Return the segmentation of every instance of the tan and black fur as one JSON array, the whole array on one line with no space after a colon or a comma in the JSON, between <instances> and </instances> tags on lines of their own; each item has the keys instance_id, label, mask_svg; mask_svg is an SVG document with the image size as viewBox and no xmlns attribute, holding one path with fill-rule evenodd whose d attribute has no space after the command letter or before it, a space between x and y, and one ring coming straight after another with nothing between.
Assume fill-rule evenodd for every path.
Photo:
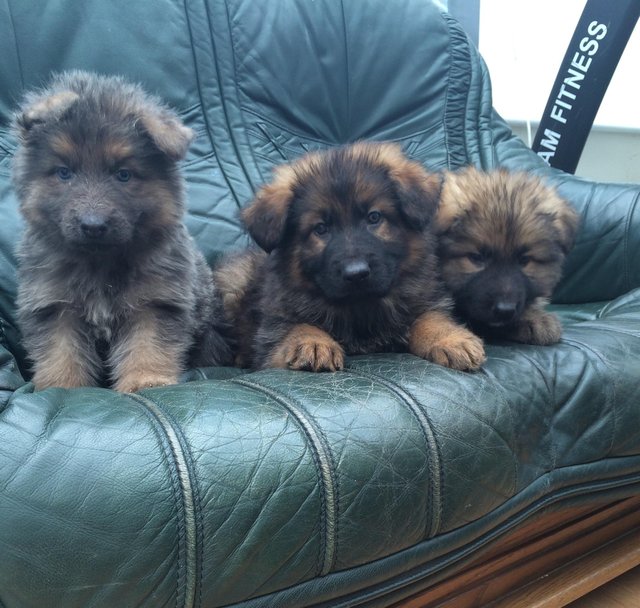
<instances>
[{"instance_id":1,"label":"tan and black fur","mask_svg":"<svg viewBox=\"0 0 640 608\"><path fill-rule=\"evenodd\" d=\"M294 162L276 169L273 180L259 191L254 201L242 211L245 224L261 250L252 250L229 257L216 272L225 308L236 331L238 343L238 363L257 368L270 367L332 372L343 368L345 355L390 351L408 351L428 360L460 370L476 370L485 359L481 340L450 318L452 303L438 277L435 244L429 229L440 191L440 178L407 159L396 144L361 143L307 155Z\"/></svg>"},{"instance_id":2,"label":"tan and black fur","mask_svg":"<svg viewBox=\"0 0 640 608\"><path fill-rule=\"evenodd\" d=\"M563 262L573 244L578 224L578 214L554 190L532 175L498 170L486 173L470 167L458 172L446 174L436 221L443 279L454 296L457 312L480 336L508 339L520 342L543 345L560 341L562 329L557 316L544 310L561 275Z\"/></svg>"},{"instance_id":3,"label":"tan and black fur","mask_svg":"<svg viewBox=\"0 0 640 608\"><path fill-rule=\"evenodd\" d=\"M13 177L26 227L19 249L18 316L28 354L33 363L35 388L109 385L126 393L143 387L176 383L186 364L213 365L230 361L230 350L221 333L222 326L210 270L183 225L184 204L182 179L177 163L185 154L193 135L174 113L136 86L116 77L108 77L74 71L55 76L46 89L29 94L15 117L15 128L19 141Z\"/></svg>"}]
</instances>

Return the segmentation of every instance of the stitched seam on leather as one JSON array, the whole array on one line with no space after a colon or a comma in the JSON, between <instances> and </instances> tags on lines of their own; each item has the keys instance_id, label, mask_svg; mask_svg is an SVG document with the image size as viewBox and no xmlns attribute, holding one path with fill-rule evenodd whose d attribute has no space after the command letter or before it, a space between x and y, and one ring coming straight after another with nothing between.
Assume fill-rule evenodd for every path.
<instances>
[{"instance_id":1,"label":"stitched seam on leather","mask_svg":"<svg viewBox=\"0 0 640 608\"><path fill-rule=\"evenodd\" d=\"M197 597L194 597L194 606L202 607L202 601L203 570L204 564L204 521L202 503L199 486L195 474L191 476L192 481L191 486L193 493L196 521L196 530L197 538L196 543L197 555L196 559L197 569ZM178 428L174 427L178 436L187 461L188 469L193 472L195 468L192 455L182 433Z\"/></svg>"},{"instance_id":2,"label":"stitched seam on leather","mask_svg":"<svg viewBox=\"0 0 640 608\"><path fill-rule=\"evenodd\" d=\"M351 126L351 102L350 79L349 56L349 48L348 44L346 20L344 8L344 1L340 0L340 6L342 21L343 32L344 50L345 55L344 59L344 63L346 79L346 92L347 114L347 125Z\"/></svg>"},{"instance_id":3,"label":"stitched seam on leather","mask_svg":"<svg viewBox=\"0 0 640 608\"><path fill-rule=\"evenodd\" d=\"M11 2L7 2L6 4L10 22L11 26L11 30L15 49L19 72L21 88L24 90L25 86L21 55L20 54L20 50L16 36L16 30L15 23L13 15L11 8Z\"/></svg>"},{"instance_id":4,"label":"stitched seam on leather","mask_svg":"<svg viewBox=\"0 0 640 608\"><path fill-rule=\"evenodd\" d=\"M201 107L203 120L205 125L207 138L211 146L212 154L216 161L221 173L230 193L233 197L240 208L241 202L236 194L226 173L223 168L213 141L211 125L207 113L201 86L200 69L199 62L195 51L193 31L189 14L189 9L187 6L187 0L184 0L184 6L187 25L189 32L192 53L194 64L194 69L197 89ZM210 33L212 37L210 19L205 5L203 9L205 13ZM220 90L220 98L223 109L224 107L224 97ZM217 78L215 82L219 82Z\"/></svg>"},{"instance_id":5,"label":"stitched seam on leather","mask_svg":"<svg viewBox=\"0 0 640 608\"><path fill-rule=\"evenodd\" d=\"M320 574L324 575L329 573L333 567L336 557L337 504L337 485L334 475L334 467L330 449L326 440L314 420L295 403L273 390L258 383L243 379L233 379L232 382L261 392L271 398L285 408L298 424L302 430L309 443L318 472L318 477L322 486L321 499L323 510L322 524L324 553L321 563Z\"/></svg>"},{"instance_id":6,"label":"stitched seam on leather","mask_svg":"<svg viewBox=\"0 0 640 608\"><path fill-rule=\"evenodd\" d=\"M0 345L1 345L5 347L9 350L7 337L6 336L5 327L5 323L4 319L0 316Z\"/></svg>"},{"instance_id":7,"label":"stitched seam on leather","mask_svg":"<svg viewBox=\"0 0 640 608\"><path fill-rule=\"evenodd\" d=\"M254 150L248 135L248 127L242 112L242 104L239 92L237 72L236 55L236 45L234 41L234 31L231 24L228 2L225 0L224 6L231 45L233 72L233 81L239 112L239 117L244 129L244 137L246 141L247 149L252 158L254 167L259 175L261 182L267 181L262 173L256 159ZM252 190L255 190L248 171L242 160L242 156L237 148L235 139L233 134L230 129L230 139L232 139L234 150L236 150L237 156L248 183Z\"/></svg>"},{"instance_id":8,"label":"stitched seam on leather","mask_svg":"<svg viewBox=\"0 0 640 608\"><path fill-rule=\"evenodd\" d=\"M472 66L468 40L466 35L454 19L448 13L440 13L449 34L448 53L451 59L449 66L445 94L445 104L442 118L445 135L445 146L447 154L447 165L450 170L469 163L467 141L465 129L454 128L450 129L449 125L457 119L466 127L466 119L469 100L469 90L471 82L471 76ZM462 75L465 79L464 106L463 110L452 117L450 109L450 103L451 96L461 85L460 79L454 80L455 70L466 73L468 72L468 76ZM455 146L451 146L451 135L455 139L459 139L458 143L462 151L458 151Z\"/></svg>"},{"instance_id":9,"label":"stitched seam on leather","mask_svg":"<svg viewBox=\"0 0 640 608\"><path fill-rule=\"evenodd\" d=\"M400 386L379 375L350 368L345 368L344 372L363 377L376 381L398 396L407 406L417 421L423 435L429 454L431 468L435 473L429 476L431 500L431 517L427 524L424 536L430 538L436 535L440 528L442 516L442 504L441 489L443 484L440 451L430 420L415 398L408 393Z\"/></svg>"},{"instance_id":10,"label":"stitched seam on leather","mask_svg":"<svg viewBox=\"0 0 640 608\"><path fill-rule=\"evenodd\" d=\"M443 112L443 116L444 144L447 161L446 160L447 169L452 169L451 164L449 140L449 134L447 126L448 109L449 101L449 94L452 75L451 76L452 62L451 60L448 70L445 92L445 100ZM451 39L449 36L448 53L451 58L452 43ZM441 14L442 19L446 24L445 14Z\"/></svg>"},{"instance_id":11,"label":"stitched seam on leather","mask_svg":"<svg viewBox=\"0 0 640 608\"><path fill-rule=\"evenodd\" d=\"M227 28L229 28L229 36L231 52L231 62L233 66L233 85L236 95L236 102L240 108L240 101L238 93L238 81L236 67L236 46L233 39L233 30L229 16L229 3L225 0L224 3L224 13L227 18ZM242 155L238 147L238 143L230 126L227 130L239 165L251 189L254 189ZM227 107L225 103L224 95L221 94L220 104L224 109L224 115L226 120L226 124L230 125L228 118ZM213 36L213 31L209 25L211 32L211 39L214 52L214 58L218 56L215 51L215 40ZM246 138L247 131L247 127L244 121L244 117L241 114L239 117L244 127L244 133ZM253 149L247 140L247 147L252 157L253 157ZM255 167L259 166L253 158L253 163ZM209 18L209 24L212 22ZM207 11L207 17L209 16Z\"/></svg>"},{"instance_id":12,"label":"stitched seam on leather","mask_svg":"<svg viewBox=\"0 0 640 608\"><path fill-rule=\"evenodd\" d=\"M290 126L280 122L273 117L263 115L255 109L244 104L240 109L245 113L252 114L257 119L277 129L282 131L286 134L301 139L312 142L325 147L332 145L328 139L320 139L303 133ZM307 152L305 148L302 152ZM253 125L259 124L254 122Z\"/></svg>"},{"instance_id":13,"label":"stitched seam on leather","mask_svg":"<svg viewBox=\"0 0 640 608\"><path fill-rule=\"evenodd\" d=\"M626 219L623 246L624 277L627 291L632 289L631 282L630 260L632 255L629 245L629 236L632 224L632 220L634 212L640 198L640 194L636 194L635 200L630 207L629 212Z\"/></svg>"},{"instance_id":14,"label":"stitched seam on leather","mask_svg":"<svg viewBox=\"0 0 640 608\"><path fill-rule=\"evenodd\" d=\"M192 608L195 604L197 533L193 488L186 455L177 432L167 415L151 400L136 394L130 394L126 396L141 405L158 430L170 465L178 522L178 577L176 597L176 607ZM180 602L181 594L185 598ZM181 583L184 589L180 590Z\"/></svg>"},{"instance_id":15,"label":"stitched seam on leather","mask_svg":"<svg viewBox=\"0 0 640 608\"><path fill-rule=\"evenodd\" d=\"M190 474L191 486L193 492L194 508L196 523L196 531L197 539L196 543L197 559L197 597L194 598L194 606L202 606L202 597L204 549L204 527L202 503L199 486L196 475ZM178 438L187 463L187 469L190 473L195 470L193 458L183 433L170 415L163 411L173 428ZM158 399L157 405L161 406L161 401ZM206 378L204 372L202 375ZM202 372L200 368L197 369Z\"/></svg>"},{"instance_id":16,"label":"stitched seam on leather","mask_svg":"<svg viewBox=\"0 0 640 608\"><path fill-rule=\"evenodd\" d=\"M207 378L207 376L202 368L198 367L194 368L193 367L193 371L198 374L199 374L201 380L206 380Z\"/></svg>"},{"instance_id":17,"label":"stitched seam on leather","mask_svg":"<svg viewBox=\"0 0 640 608\"><path fill-rule=\"evenodd\" d=\"M607 451L607 456L612 452L615 441L615 437L618 425L617 418L617 411L615 395L615 384L612 382L607 382L600 370L594 367L594 371L602 378L601 385L607 389L604 393L606 398L607 406L611 409L613 420L613 425L609 447ZM575 339L562 336L562 342L588 351L606 368L607 363L600 353L591 346Z\"/></svg>"}]
</instances>

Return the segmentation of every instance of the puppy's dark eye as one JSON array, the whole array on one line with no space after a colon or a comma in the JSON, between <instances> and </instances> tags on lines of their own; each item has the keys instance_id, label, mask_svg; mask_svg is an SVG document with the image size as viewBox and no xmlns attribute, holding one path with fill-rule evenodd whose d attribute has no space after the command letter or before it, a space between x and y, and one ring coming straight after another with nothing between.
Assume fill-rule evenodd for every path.
<instances>
[{"instance_id":1,"label":"puppy's dark eye","mask_svg":"<svg viewBox=\"0 0 640 608\"><path fill-rule=\"evenodd\" d=\"M478 266L483 265L485 262L485 256L478 252L470 252L466 254L466 256L472 263Z\"/></svg>"},{"instance_id":2,"label":"puppy's dark eye","mask_svg":"<svg viewBox=\"0 0 640 608\"><path fill-rule=\"evenodd\" d=\"M368 213L367 219L368 223L374 225L379 223L382 219L382 215L380 212L376 211L372 211Z\"/></svg>"},{"instance_id":3,"label":"puppy's dark eye","mask_svg":"<svg viewBox=\"0 0 640 608\"><path fill-rule=\"evenodd\" d=\"M55 173L58 178L63 181L69 181L73 176L73 172L66 166L56 167Z\"/></svg>"},{"instance_id":4,"label":"puppy's dark eye","mask_svg":"<svg viewBox=\"0 0 640 608\"><path fill-rule=\"evenodd\" d=\"M314 234L318 235L319 236L325 235L328 231L328 227L325 223L321 222L317 224L316 224L313 229Z\"/></svg>"},{"instance_id":5,"label":"puppy's dark eye","mask_svg":"<svg viewBox=\"0 0 640 608\"><path fill-rule=\"evenodd\" d=\"M521 266L526 266L533 259L528 255L524 254L520 254L518 258L518 264Z\"/></svg>"},{"instance_id":6,"label":"puppy's dark eye","mask_svg":"<svg viewBox=\"0 0 640 608\"><path fill-rule=\"evenodd\" d=\"M118 181L123 182L127 182L131 179L132 175L131 171L130 171L126 169L118 169L120 170L116 171L115 175Z\"/></svg>"}]
</instances>

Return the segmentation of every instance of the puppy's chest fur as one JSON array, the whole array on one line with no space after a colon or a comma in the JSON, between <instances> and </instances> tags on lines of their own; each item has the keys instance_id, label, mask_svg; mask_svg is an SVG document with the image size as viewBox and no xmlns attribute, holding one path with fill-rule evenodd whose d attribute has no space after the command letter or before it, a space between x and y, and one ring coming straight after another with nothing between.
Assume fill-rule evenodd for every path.
<instances>
[{"instance_id":1,"label":"puppy's chest fur","mask_svg":"<svg viewBox=\"0 0 640 608\"><path fill-rule=\"evenodd\" d=\"M102 264L97 261L61 260L59 264L35 265L25 267L26 274L20 296L20 305L26 309L47 314L65 310L69 311L87 326L96 341L110 342L119 328L138 304L133 295L140 290L136 278L126 264Z\"/></svg>"},{"instance_id":2,"label":"puppy's chest fur","mask_svg":"<svg viewBox=\"0 0 640 608\"><path fill-rule=\"evenodd\" d=\"M407 346L408 331L411 321L411 314L407 309L388 299L382 299L375 302L365 301L349 306L334 307L330 306L321 312L316 322L345 348L348 354L364 354L373 352L402 350Z\"/></svg>"},{"instance_id":3,"label":"puppy's chest fur","mask_svg":"<svg viewBox=\"0 0 640 608\"><path fill-rule=\"evenodd\" d=\"M68 278L69 291L68 295L69 307L78 317L84 321L91 330L96 340L100 341L111 342L116 332L131 314L133 309L139 305L132 297L132 289L135 285L136 279L126 267L118 272L112 269L107 269L93 269L92 274L85 269L78 269L70 274Z\"/></svg>"},{"instance_id":4,"label":"puppy's chest fur","mask_svg":"<svg viewBox=\"0 0 640 608\"><path fill-rule=\"evenodd\" d=\"M86 292L81 302L76 298L73 307L78 315L82 318L92 330L96 339L110 342L113 337L113 333L130 311L131 307L126 298L126 291L109 284L104 284Z\"/></svg>"}]
</instances>

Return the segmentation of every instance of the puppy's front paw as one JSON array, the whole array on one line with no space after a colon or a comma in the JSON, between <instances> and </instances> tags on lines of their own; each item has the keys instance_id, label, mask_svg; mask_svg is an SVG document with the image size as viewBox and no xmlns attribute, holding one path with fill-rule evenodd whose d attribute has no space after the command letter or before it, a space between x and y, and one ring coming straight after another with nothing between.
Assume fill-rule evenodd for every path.
<instances>
[{"instance_id":1,"label":"puppy's front paw","mask_svg":"<svg viewBox=\"0 0 640 608\"><path fill-rule=\"evenodd\" d=\"M509 333L508 337L518 342L535 345L549 345L554 344L560 341L562 334L562 327L558 318L555 314L537 310L534 310L529 313L525 313L513 331Z\"/></svg>"},{"instance_id":2,"label":"puppy's front paw","mask_svg":"<svg viewBox=\"0 0 640 608\"><path fill-rule=\"evenodd\" d=\"M88 371L81 366L59 360L47 359L36 363L36 370L32 379L36 392L50 387L73 388L92 386L96 385L95 381Z\"/></svg>"},{"instance_id":3,"label":"puppy's front paw","mask_svg":"<svg viewBox=\"0 0 640 608\"><path fill-rule=\"evenodd\" d=\"M92 380L87 378L64 376L55 377L49 374L43 373L36 373L32 379L35 390L38 391L53 387L64 388L77 388L85 386L91 386L94 384Z\"/></svg>"},{"instance_id":4,"label":"puppy's front paw","mask_svg":"<svg viewBox=\"0 0 640 608\"><path fill-rule=\"evenodd\" d=\"M486 358L482 340L467 330L463 330L432 343L424 345L423 349L415 354L443 366L462 371L475 371L485 362Z\"/></svg>"},{"instance_id":5,"label":"puppy's front paw","mask_svg":"<svg viewBox=\"0 0 640 608\"><path fill-rule=\"evenodd\" d=\"M290 369L297 370L304 370L316 372L328 371L330 372L342 370L344 366L344 355L340 346L335 342L332 344L310 341L292 345L286 355L287 365Z\"/></svg>"},{"instance_id":6,"label":"puppy's front paw","mask_svg":"<svg viewBox=\"0 0 640 608\"><path fill-rule=\"evenodd\" d=\"M327 371L331 372L342 370L344 366L344 352L342 348L334 339L321 329L308 325L301 325L294 327L280 344L274 350L268 361L267 367L274 367L317 372Z\"/></svg>"},{"instance_id":7,"label":"puppy's front paw","mask_svg":"<svg viewBox=\"0 0 640 608\"><path fill-rule=\"evenodd\" d=\"M424 314L415 322L410 331L409 349L412 354L446 367L462 371L475 371L485 362L486 357L482 340L472 332L456 323L447 315L441 312L430 312Z\"/></svg>"},{"instance_id":8,"label":"puppy's front paw","mask_svg":"<svg viewBox=\"0 0 640 608\"><path fill-rule=\"evenodd\" d=\"M142 389L160 386L164 386L178 383L178 376L157 374L151 373L127 376L120 378L116 383L114 387L118 392L127 393L131 393L136 392Z\"/></svg>"}]
</instances>

